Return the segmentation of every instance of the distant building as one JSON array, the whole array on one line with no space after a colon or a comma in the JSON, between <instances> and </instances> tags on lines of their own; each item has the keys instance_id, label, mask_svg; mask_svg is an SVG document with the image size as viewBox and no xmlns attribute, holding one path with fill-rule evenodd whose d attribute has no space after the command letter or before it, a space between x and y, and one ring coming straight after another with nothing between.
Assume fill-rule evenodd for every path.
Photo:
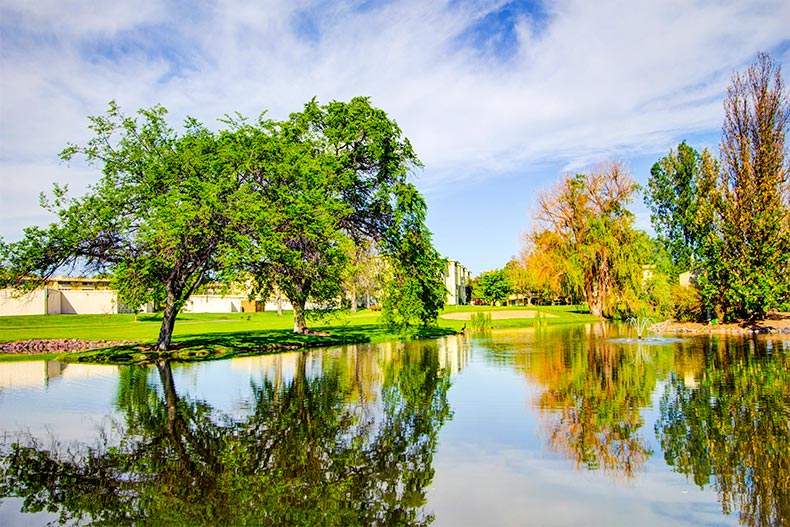
<instances>
[{"instance_id":1,"label":"distant building","mask_svg":"<svg viewBox=\"0 0 790 527\"><path fill-rule=\"evenodd\" d=\"M643 286L652 279L654 275L654 271L656 270L656 265L652 264L645 264L641 266L642 274L642 284Z\"/></svg>"},{"instance_id":2,"label":"distant building","mask_svg":"<svg viewBox=\"0 0 790 527\"><path fill-rule=\"evenodd\" d=\"M693 270L680 273L679 278L679 284L684 287L698 287L698 283L699 275L700 274L699 270Z\"/></svg>"},{"instance_id":3,"label":"distant building","mask_svg":"<svg viewBox=\"0 0 790 527\"><path fill-rule=\"evenodd\" d=\"M470 303L467 294L467 288L471 281L471 274L468 269L455 260L448 260L447 269L445 275L445 283L447 291L446 305L462 305Z\"/></svg>"},{"instance_id":4,"label":"distant building","mask_svg":"<svg viewBox=\"0 0 790 527\"><path fill-rule=\"evenodd\" d=\"M119 302L117 291L110 289L110 278L80 278L60 276L45 281L44 286L20 296L15 289L0 289L0 316L56 314L106 314L131 313L135 311ZM225 313L288 310L293 308L286 298L276 297L264 300L250 299L243 285L224 292L222 287L209 285L199 294L191 295L182 308L184 312L199 313ZM445 274L445 285L447 289L446 305L460 305L469 303L467 292L471 279L471 274L465 267L455 260L449 260ZM138 309L144 312L153 312L153 305L147 304Z\"/></svg>"},{"instance_id":5,"label":"distant building","mask_svg":"<svg viewBox=\"0 0 790 527\"><path fill-rule=\"evenodd\" d=\"M0 289L0 316L17 315L65 314L110 314L131 312L127 307L118 302L117 292L110 289L110 280L103 278L79 278L59 276L50 279L45 282L44 286L21 296L13 289Z\"/></svg>"}]
</instances>

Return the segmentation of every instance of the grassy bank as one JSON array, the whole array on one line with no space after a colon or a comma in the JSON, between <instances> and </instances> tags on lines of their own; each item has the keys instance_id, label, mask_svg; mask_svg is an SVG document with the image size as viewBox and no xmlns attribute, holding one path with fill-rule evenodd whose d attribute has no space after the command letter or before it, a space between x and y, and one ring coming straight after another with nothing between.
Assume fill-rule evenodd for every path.
<instances>
[{"instance_id":1,"label":"grassy bank","mask_svg":"<svg viewBox=\"0 0 790 527\"><path fill-rule=\"evenodd\" d=\"M367 342L375 343L400 339L398 335L390 332L380 324L380 313L365 310L355 313L342 313L326 319L311 321L311 329L322 334L298 335L293 333L291 313L287 312L282 316L272 313L180 314L173 335L173 349L165 356L178 360L195 360L271 352L280 350ZM63 359L96 362L134 362L154 360L162 355L147 350L156 341L162 316L143 314L136 318L132 315L51 315L8 317L0 317L0 342L59 339L131 341L137 344L67 354ZM590 321L595 319L569 306L540 307L538 316L534 315L535 308L505 308L474 306L451 306L442 315L505 312L523 311L524 318L511 318L491 321L494 327L526 327L541 325ZM421 335L425 337L438 336L471 329L467 320L440 318L438 327Z\"/></svg>"}]
</instances>

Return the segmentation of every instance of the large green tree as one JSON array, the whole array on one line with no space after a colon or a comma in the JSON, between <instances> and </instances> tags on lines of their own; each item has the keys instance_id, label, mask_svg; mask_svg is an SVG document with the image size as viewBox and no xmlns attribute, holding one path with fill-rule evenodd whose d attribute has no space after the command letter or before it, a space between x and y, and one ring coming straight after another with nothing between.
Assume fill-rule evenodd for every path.
<instances>
[{"instance_id":1,"label":"large green tree","mask_svg":"<svg viewBox=\"0 0 790 527\"><path fill-rule=\"evenodd\" d=\"M109 271L114 274L121 300L137 303L158 297L164 300L164 312L156 349L168 350L177 313L192 292L218 269L223 258L236 244L244 226L234 213L245 209L248 193L242 191L244 185L229 157L229 142L193 119L187 119L182 133L176 132L165 123L166 110L160 106L138 111L137 116L125 116L113 101L105 115L90 118L93 137L84 145L69 145L60 155L65 161L80 157L101 169L103 177L80 198L68 198L64 187L55 186L54 199L41 201L59 218L47 228L29 227L22 240L2 247L2 278L4 283L19 287L34 287L58 271L68 267L83 272Z\"/></svg>"},{"instance_id":2,"label":"large green tree","mask_svg":"<svg viewBox=\"0 0 790 527\"><path fill-rule=\"evenodd\" d=\"M254 223L252 250L243 257L243 267L252 272L260 284L272 284L287 296L294 309L294 332L307 332L306 310L307 304L337 304L355 247L377 246L394 271L392 280L399 280L398 271L405 266L409 269L413 297L410 302L421 302L420 308L401 301L386 304L387 308L395 311L420 310L425 320L435 321L438 309L423 307L431 303L438 287L435 279L436 269L425 262L439 263L425 224L425 204L415 187L408 180L409 173L421 163L398 126L383 110L373 107L368 98L358 97L346 103L335 101L322 106L314 100L283 122L262 121L256 126L238 125L253 149L261 149L265 155L255 154L256 160L250 167L251 181L266 221ZM389 320L403 320L399 315Z\"/></svg>"},{"instance_id":3,"label":"large green tree","mask_svg":"<svg viewBox=\"0 0 790 527\"><path fill-rule=\"evenodd\" d=\"M651 212L651 223L661 244L667 249L675 267L674 274L689 270L696 259L705 233L705 226L700 224L699 218L700 198L699 188L703 158L698 152L683 141L652 166L644 199Z\"/></svg>"},{"instance_id":4,"label":"large green tree","mask_svg":"<svg viewBox=\"0 0 790 527\"><path fill-rule=\"evenodd\" d=\"M163 299L164 314L156 349L168 350L177 314L187 299L206 279L246 280L251 276L264 293L275 290L285 295L294 307L294 331L307 332L306 305L338 304L354 246L376 244L395 269L409 267L417 300L428 306L436 295L435 269L425 262L439 262L425 225L425 203L407 176L420 164L408 140L387 114L362 97L321 106L314 100L282 122L262 118L254 124L242 118L227 118L224 129L215 133L189 118L181 134L167 126L164 107L141 110L137 117L125 117L113 102L106 115L90 118L94 137L84 146L70 145L61 155L68 160L79 156L102 168L103 178L80 199L68 199L64 189L55 186L54 199L46 205L60 218L47 229L29 228L21 242L0 245L0 279L10 285L33 287L68 264L82 272L111 272L122 299L133 305L155 298ZM435 320L438 309L433 305L420 311L422 324ZM403 302L390 305L394 311L413 309Z\"/></svg>"},{"instance_id":5,"label":"large green tree","mask_svg":"<svg viewBox=\"0 0 790 527\"><path fill-rule=\"evenodd\" d=\"M513 289L513 286L507 270L503 269L483 273L476 279L473 290L473 295L477 298L488 304L494 305L498 302L506 302Z\"/></svg>"}]
</instances>

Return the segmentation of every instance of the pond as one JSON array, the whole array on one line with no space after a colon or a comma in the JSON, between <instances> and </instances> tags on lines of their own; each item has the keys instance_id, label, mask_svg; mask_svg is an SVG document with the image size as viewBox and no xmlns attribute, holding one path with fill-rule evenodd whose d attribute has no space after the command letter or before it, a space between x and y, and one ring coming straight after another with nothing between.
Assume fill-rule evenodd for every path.
<instances>
[{"instance_id":1,"label":"pond","mask_svg":"<svg viewBox=\"0 0 790 527\"><path fill-rule=\"evenodd\" d=\"M163 363L147 366L91 366L32 360L0 363L0 525L92 524L131 525L430 525L436 526L585 525L787 525L790 520L790 335L746 339L705 337L639 340L630 338L627 328L602 323L502 331L417 342L367 345L190 364Z\"/></svg>"}]
</instances>

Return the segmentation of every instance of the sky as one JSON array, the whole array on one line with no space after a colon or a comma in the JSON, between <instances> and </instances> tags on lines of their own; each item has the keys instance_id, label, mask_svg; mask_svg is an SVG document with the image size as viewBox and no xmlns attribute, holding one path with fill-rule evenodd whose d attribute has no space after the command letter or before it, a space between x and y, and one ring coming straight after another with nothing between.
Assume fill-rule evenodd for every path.
<instances>
[{"instance_id":1,"label":"sky","mask_svg":"<svg viewBox=\"0 0 790 527\"><path fill-rule=\"evenodd\" d=\"M69 143L83 143L90 137L87 116L103 114L112 99L127 113L162 103L176 128L189 115L216 129L225 114L284 118L314 97L321 103L364 95L397 122L424 164L412 177L428 203L428 224L440 253L465 265L474 274L501 267L520 252L537 196L555 184L563 174L583 171L600 162L615 159L625 162L638 183L646 184L651 165L683 139L696 148L717 148L723 115L722 104L733 71L745 69L761 50L769 53L790 72L790 2L786 0L670 0L446 1L206 0L202 2L141 0L0 0L0 236L6 241L19 240L25 226L47 224L55 219L38 206L40 193L65 182L75 196L100 179L100 168L61 162L57 154ZM650 230L649 213L638 195L632 204L636 228Z\"/></svg>"}]
</instances>

